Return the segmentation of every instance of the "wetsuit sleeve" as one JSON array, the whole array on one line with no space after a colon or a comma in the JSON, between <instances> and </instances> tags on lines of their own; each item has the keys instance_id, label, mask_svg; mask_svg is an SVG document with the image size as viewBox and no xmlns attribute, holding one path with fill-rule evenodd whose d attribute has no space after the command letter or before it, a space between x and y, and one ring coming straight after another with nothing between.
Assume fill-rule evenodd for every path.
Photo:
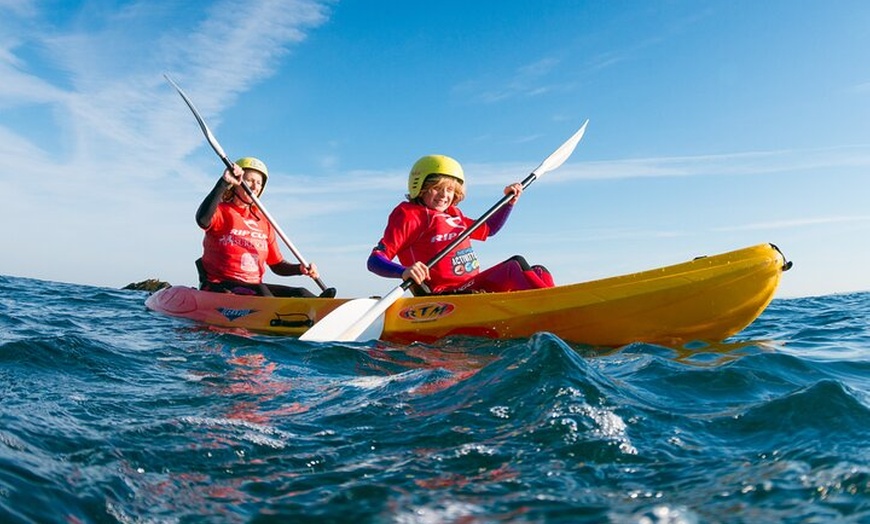
<instances>
[{"instance_id":1,"label":"wetsuit sleeve","mask_svg":"<svg viewBox=\"0 0 870 524\"><path fill-rule=\"evenodd\" d=\"M303 275L302 271L301 264L288 262L285 259L275 264L269 266L272 271L277 275L282 276L292 276Z\"/></svg>"},{"instance_id":2,"label":"wetsuit sleeve","mask_svg":"<svg viewBox=\"0 0 870 524\"><path fill-rule=\"evenodd\" d=\"M383 247L379 244L372 252L369 257L367 263L367 269L371 272L383 277L390 278L401 278L405 268L400 264L393 262L387 258L381 248Z\"/></svg>"},{"instance_id":3,"label":"wetsuit sleeve","mask_svg":"<svg viewBox=\"0 0 870 524\"><path fill-rule=\"evenodd\" d=\"M208 229L210 225L218 205L224 192L227 188L227 183L221 178L207 195L200 205L196 213L196 221L200 228L204 229Z\"/></svg>"},{"instance_id":4,"label":"wetsuit sleeve","mask_svg":"<svg viewBox=\"0 0 870 524\"><path fill-rule=\"evenodd\" d=\"M504 205L491 216L485 222L489 229L489 236L493 236L504 226L514 206L512 205Z\"/></svg>"},{"instance_id":5,"label":"wetsuit sleeve","mask_svg":"<svg viewBox=\"0 0 870 524\"><path fill-rule=\"evenodd\" d=\"M382 238L369 256L367 263L368 270L380 276L391 278L400 278L406 268L400 264L392 261L419 233L420 228L423 227L418 213L414 213L406 204L400 204L391 212Z\"/></svg>"}]
</instances>

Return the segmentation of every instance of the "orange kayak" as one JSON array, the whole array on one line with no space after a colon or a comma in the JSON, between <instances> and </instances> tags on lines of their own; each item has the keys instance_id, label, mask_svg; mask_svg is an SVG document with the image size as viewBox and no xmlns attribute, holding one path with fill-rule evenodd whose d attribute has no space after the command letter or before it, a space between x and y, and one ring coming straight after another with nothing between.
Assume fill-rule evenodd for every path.
<instances>
[{"instance_id":1,"label":"orange kayak","mask_svg":"<svg viewBox=\"0 0 870 524\"><path fill-rule=\"evenodd\" d=\"M501 293L401 297L385 313L382 340L395 343L430 342L449 336L473 336L499 339L526 338L538 332L550 332L570 343L616 347L635 342L681 345L693 341L719 342L741 331L758 317L773 298L783 272L792 265L773 244L761 244L717 255L700 257L687 262L640 272L546 289ZM350 299L257 297L207 292L188 287L173 286L150 295L144 304L153 311L225 328L239 328L256 333L299 336L320 319Z\"/></svg>"}]
</instances>

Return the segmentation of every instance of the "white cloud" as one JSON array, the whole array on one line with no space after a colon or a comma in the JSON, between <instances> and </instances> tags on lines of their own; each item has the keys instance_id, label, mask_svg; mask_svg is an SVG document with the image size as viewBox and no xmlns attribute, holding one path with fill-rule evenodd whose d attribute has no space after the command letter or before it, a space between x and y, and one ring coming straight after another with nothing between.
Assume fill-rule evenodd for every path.
<instances>
[{"instance_id":1,"label":"white cloud","mask_svg":"<svg viewBox=\"0 0 870 524\"><path fill-rule=\"evenodd\" d=\"M807 150L791 150L677 157L658 157L596 161L573 161L569 158L563 166L539 179L548 183L566 184L581 180L610 180L664 177L694 177L759 176L786 173L799 173L807 171L833 171L841 168L870 167L870 146L846 146ZM304 178L296 186L296 190L305 194L379 194L402 186L405 182L406 172L402 169L390 168L383 171L347 171L343 174L327 178ZM468 163L463 166L466 172L474 173L473 184L477 187L503 187L512 176L519 180L525 177L536 165L534 161L502 163Z\"/></svg>"},{"instance_id":2,"label":"white cloud","mask_svg":"<svg viewBox=\"0 0 870 524\"><path fill-rule=\"evenodd\" d=\"M870 93L870 82L865 82L849 87L848 91L855 93L861 94L865 94Z\"/></svg>"},{"instance_id":3,"label":"white cloud","mask_svg":"<svg viewBox=\"0 0 870 524\"><path fill-rule=\"evenodd\" d=\"M162 74L167 68L194 87L196 103L207 119L229 104L236 95L273 72L277 61L291 45L304 39L306 30L326 20L323 6L315 2L266 0L258 2L222 2L211 6L207 17L192 29L186 25L198 11L180 4L174 15L160 14L161 20L174 20L181 25L166 28L157 46L144 45L140 37L155 24L151 2L133 4L102 19L79 20L70 32L58 33L42 42L46 62L57 67L51 78L40 77L40 71L25 71L9 44L0 53L0 71L4 79L0 92L0 105L22 108L44 103L53 106L55 134L68 136L71 147L69 158L58 160L52 168L63 177L83 184L94 183L108 172L124 173L127 181L189 170L183 160L203 143L202 136L190 132L193 120L175 93L163 81ZM50 159L55 155L32 144L27 153ZM0 151L16 156L19 152L5 148ZM26 43L26 34L20 34L17 41ZM154 160L160 158L161 169L155 169ZM11 157L0 157L0 161L9 162Z\"/></svg>"},{"instance_id":4,"label":"white cloud","mask_svg":"<svg viewBox=\"0 0 870 524\"><path fill-rule=\"evenodd\" d=\"M803 228L808 226L837 224L846 223L855 223L870 222L870 216L834 216L832 217L815 217L767 222L763 222L727 227L715 228L714 231L720 231L724 232L735 231L745 231L768 230Z\"/></svg>"},{"instance_id":5,"label":"white cloud","mask_svg":"<svg viewBox=\"0 0 870 524\"><path fill-rule=\"evenodd\" d=\"M549 181L564 182L581 179L620 179L658 177L704 176L736 176L784 173L796 173L818 170L861 166L870 167L870 146L845 146L817 149L735 153L723 155L709 155L678 157L665 157L573 163L569 162L558 171L548 176Z\"/></svg>"},{"instance_id":6,"label":"white cloud","mask_svg":"<svg viewBox=\"0 0 870 524\"><path fill-rule=\"evenodd\" d=\"M6 11L11 14L21 16L31 16L36 10L36 0L0 0L0 11Z\"/></svg>"},{"instance_id":7,"label":"white cloud","mask_svg":"<svg viewBox=\"0 0 870 524\"><path fill-rule=\"evenodd\" d=\"M40 4L0 3L0 13L31 17L25 25L4 21L0 38L0 107L8 109L0 115L0 165L16 167L0 171L0 186L15 204L1 207L0 220L15 224L24 216L31 217L27 237L16 245L29 255L7 258L0 272L72 281L108 278L95 264L142 275L165 268L166 260L148 263L145 256L178 235L178 223L190 220L189 200L190 178L205 183L215 175L197 169L192 154L201 154L204 139L182 101L161 76L167 71L190 84L190 94L211 126L219 124L219 110L231 104L234 97L275 72L280 58L312 28L326 20L325 4L308 0L289 1L267 0L259 1L223 1L198 9L201 4L140 2L126 5L121 11L104 11L85 3L60 24L31 33L32 26L49 22L36 9ZM37 114L46 121L33 123L14 116ZM58 252L65 253L63 265L54 260ZM197 240L189 244L195 253Z\"/></svg>"}]
</instances>

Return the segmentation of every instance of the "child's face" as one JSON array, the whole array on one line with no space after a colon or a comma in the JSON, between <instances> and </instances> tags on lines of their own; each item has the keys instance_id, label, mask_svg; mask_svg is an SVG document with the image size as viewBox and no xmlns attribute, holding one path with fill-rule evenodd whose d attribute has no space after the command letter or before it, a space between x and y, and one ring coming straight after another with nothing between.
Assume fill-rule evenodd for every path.
<instances>
[{"instance_id":1,"label":"child's face","mask_svg":"<svg viewBox=\"0 0 870 524\"><path fill-rule=\"evenodd\" d=\"M420 195L423 203L431 209L442 212L453 204L455 193L455 182L451 181L443 181L423 190Z\"/></svg>"}]
</instances>

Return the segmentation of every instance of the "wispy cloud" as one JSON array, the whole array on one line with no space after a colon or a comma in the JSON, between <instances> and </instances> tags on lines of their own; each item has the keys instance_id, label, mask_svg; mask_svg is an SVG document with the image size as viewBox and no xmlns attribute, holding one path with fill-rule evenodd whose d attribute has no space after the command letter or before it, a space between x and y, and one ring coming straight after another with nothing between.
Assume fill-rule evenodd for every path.
<instances>
[{"instance_id":1,"label":"wispy cloud","mask_svg":"<svg viewBox=\"0 0 870 524\"><path fill-rule=\"evenodd\" d=\"M472 80L464 82L454 87L453 92L487 104L500 102L518 97L527 97L538 96L553 90L562 88L559 83L551 80L552 74L559 67L561 60L555 57L544 57L534 62L518 66L512 73L498 76L498 82L492 83L485 80Z\"/></svg>"},{"instance_id":2,"label":"wispy cloud","mask_svg":"<svg viewBox=\"0 0 870 524\"><path fill-rule=\"evenodd\" d=\"M276 72L284 55L327 19L332 0L225 0L193 3L133 1L109 8L98 1L66 4L60 9L37 2L0 0L0 161L0 165L17 167L0 171L0 188L11 201L0 209L0 220L17 225L23 217L31 217L26 240L16 248L29 255L13 257L4 267L13 274L49 275L60 280L103 279L111 272L146 274L174 264L160 256L147 260L155 244L180 246L179 251L197 253L196 228L179 227L179 216L189 217L191 180L208 185L216 173L205 173L196 155L203 154L204 139L183 103L162 77L167 71L185 87L212 128L219 126L222 109L231 106L237 96ZM66 255L62 265L56 260L58 252Z\"/></svg>"},{"instance_id":3,"label":"wispy cloud","mask_svg":"<svg viewBox=\"0 0 870 524\"><path fill-rule=\"evenodd\" d=\"M765 222L726 227L716 228L713 230L719 232L773 230L800 228L817 225L826 225L842 223L870 223L870 216L834 216L830 217L817 217Z\"/></svg>"},{"instance_id":4,"label":"wispy cloud","mask_svg":"<svg viewBox=\"0 0 870 524\"><path fill-rule=\"evenodd\" d=\"M679 18L667 24L657 25L654 34L639 33L634 41L621 42L618 46L591 54L588 42L585 38L582 44L565 46L555 54L540 57L535 61L518 65L511 71L499 71L497 76L486 79L475 79L464 82L455 87L454 91L482 103L493 104L524 97L534 97L549 93L571 91L583 83L576 78L590 76L619 65L623 62L642 59L645 52L672 40L711 15L712 10L707 9ZM630 26L638 24L638 18L649 16L643 11L626 12L623 23ZM649 7L654 11L659 11L660 7ZM572 74L565 75L566 70L571 70ZM491 78L498 79L490 83Z\"/></svg>"},{"instance_id":5,"label":"wispy cloud","mask_svg":"<svg viewBox=\"0 0 870 524\"><path fill-rule=\"evenodd\" d=\"M324 22L326 18L325 7L319 3L305 0L290 2L279 0L266 0L258 2L230 2L234 5L214 5L210 11L210 16L187 38L180 43L163 41L163 46L173 46L182 52L177 65L185 71L180 77L204 88L200 94L204 111L211 112L226 105L229 98L246 89L252 84L272 74L277 66L278 59L288 51L288 47L305 39L306 31Z\"/></svg>"},{"instance_id":6,"label":"wispy cloud","mask_svg":"<svg viewBox=\"0 0 870 524\"><path fill-rule=\"evenodd\" d=\"M18 110L49 104L53 121L40 126L66 138L68 154L59 159L56 152L11 135L6 143L17 143L14 148L0 148L0 162L10 166L24 148L33 162L42 167L51 180L43 189L50 192L58 179L69 180L71 185L83 188L110 173L124 173L117 183L138 178L155 178L158 174L196 172L185 164L187 157L202 144L202 136L190 132L191 116L179 108L180 100L164 81L161 73L168 71L195 93L195 103L213 127L219 123L219 109L229 106L237 95L273 73L280 58L311 29L326 20L325 4L308 0L285 1L281 0L242 1L228 0L210 5L206 10L191 9L184 4L154 6L149 1L131 4L118 11L105 14L97 10L80 19L73 13L68 24L43 31L50 36L38 42L29 42L26 30L0 37L0 105ZM22 47L39 52L41 69L19 58ZM31 23L46 24L34 10L16 7L15 15L32 17ZM164 27L155 44L144 44L141 38L156 26ZM159 157L162 169L156 171L152 163ZM0 11L19 5L3 2Z\"/></svg>"},{"instance_id":7,"label":"wispy cloud","mask_svg":"<svg viewBox=\"0 0 870 524\"><path fill-rule=\"evenodd\" d=\"M851 86L848 90L849 92L861 94L870 94L870 82L866 82L858 84Z\"/></svg>"},{"instance_id":8,"label":"wispy cloud","mask_svg":"<svg viewBox=\"0 0 870 524\"><path fill-rule=\"evenodd\" d=\"M774 175L783 173L796 174L807 172L835 172L840 169L859 167L870 167L870 145L797 150L791 150L677 157L655 157L636 159L620 159L601 161L569 161L541 179L544 184L562 184L585 180L614 180L644 178L754 176ZM350 171L325 179L310 179L299 185L306 194L354 195L355 199L363 193L375 198L385 193L394 194L396 188L404 184L405 169L390 168L383 171ZM467 173L474 173L474 187L504 187L506 176L513 173L518 180L523 178L535 167L534 162L512 162L508 163L469 163L463 166Z\"/></svg>"},{"instance_id":9,"label":"wispy cloud","mask_svg":"<svg viewBox=\"0 0 870 524\"><path fill-rule=\"evenodd\" d=\"M870 168L870 145L811 149L737 153L721 155L706 155L679 157L660 157L574 163L570 162L548 177L549 181L570 181L580 179L616 179L666 177L759 175L781 173L793 173L861 166Z\"/></svg>"},{"instance_id":10,"label":"wispy cloud","mask_svg":"<svg viewBox=\"0 0 870 524\"><path fill-rule=\"evenodd\" d=\"M21 16L27 16L33 14L36 9L36 0L0 0L0 10L13 14Z\"/></svg>"}]
</instances>

